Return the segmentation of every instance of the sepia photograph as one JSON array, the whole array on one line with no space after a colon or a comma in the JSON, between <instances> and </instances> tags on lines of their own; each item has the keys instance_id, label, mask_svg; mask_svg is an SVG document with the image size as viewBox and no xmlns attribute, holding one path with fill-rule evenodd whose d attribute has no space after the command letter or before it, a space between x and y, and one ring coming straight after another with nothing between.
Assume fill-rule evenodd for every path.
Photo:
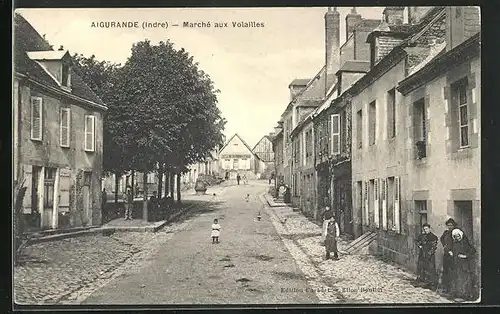
<instances>
[{"instance_id":1,"label":"sepia photograph","mask_svg":"<svg viewBox=\"0 0 500 314\"><path fill-rule=\"evenodd\" d=\"M465 305L481 302L481 11L477 6L337 7L18 8L12 10L12 129L13 307L84 306L207 306L390 305Z\"/></svg>"}]
</instances>

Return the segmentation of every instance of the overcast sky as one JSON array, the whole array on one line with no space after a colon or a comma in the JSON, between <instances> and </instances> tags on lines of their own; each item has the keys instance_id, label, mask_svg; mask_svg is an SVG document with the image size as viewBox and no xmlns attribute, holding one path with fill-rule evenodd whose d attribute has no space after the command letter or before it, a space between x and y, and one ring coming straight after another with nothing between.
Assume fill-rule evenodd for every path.
<instances>
[{"instance_id":1,"label":"overcast sky","mask_svg":"<svg viewBox=\"0 0 500 314\"><path fill-rule=\"evenodd\" d=\"M262 136L270 133L289 102L288 84L295 78L310 78L320 70L324 63L324 14L328 8L311 8L204 8L174 9L170 8L120 9L19 9L15 11L25 17L41 35L45 34L46 39L57 49L61 44L72 53L80 53L86 56L95 55L97 59L120 63L124 63L130 55L132 44L147 38L155 43L169 39L179 48L185 48L199 64L200 68L209 74L220 92L219 107L223 115L228 121L225 133L228 138L238 132L252 148ZM181 24L180 27L149 29L91 28L92 22L104 22L109 21L166 22L170 24ZM356 9L365 18L381 19L383 7ZM263 22L264 28L231 28L232 22ZM211 21L212 28L185 28L181 25L185 22ZM345 40L345 16L351 9L346 7L338 9L341 15L341 45ZM213 22L228 22L228 28L213 28Z\"/></svg>"}]
</instances>

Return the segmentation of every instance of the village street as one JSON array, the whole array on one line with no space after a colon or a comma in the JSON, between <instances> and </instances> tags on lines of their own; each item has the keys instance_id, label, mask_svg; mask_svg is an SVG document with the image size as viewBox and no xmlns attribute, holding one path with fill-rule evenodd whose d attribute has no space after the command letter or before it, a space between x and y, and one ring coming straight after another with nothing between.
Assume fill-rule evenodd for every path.
<instances>
[{"instance_id":1,"label":"village street","mask_svg":"<svg viewBox=\"0 0 500 314\"><path fill-rule=\"evenodd\" d=\"M429 290L412 286L410 282L413 276L396 267L366 255L341 255L339 261L323 261L324 248L320 244L320 227L288 208L270 208L264 205L261 195L269 187L265 181L250 181L248 185L209 188L210 195L189 198L199 200L189 216L155 233L116 233L109 237L96 235L38 244L32 249L44 252L47 262L16 267L16 298L19 303L55 304L268 304L347 303L446 303L450 301ZM214 218L218 218L222 228L220 244L211 244L210 227ZM256 216L261 210L263 220L257 221ZM340 250L346 245L345 241L340 241ZM250 194L249 202L244 201L246 194Z\"/></svg>"}]
</instances>

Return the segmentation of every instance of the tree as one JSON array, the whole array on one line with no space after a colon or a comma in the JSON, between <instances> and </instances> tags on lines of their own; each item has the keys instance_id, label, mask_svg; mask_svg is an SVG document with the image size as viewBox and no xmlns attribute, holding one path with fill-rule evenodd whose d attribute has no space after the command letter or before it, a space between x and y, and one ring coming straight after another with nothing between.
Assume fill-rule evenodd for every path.
<instances>
[{"instance_id":1,"label":"tree","mask_svg":"<svg viewBox=\"0 0 500 314\"><path fill-rule=\"evenodd\" d=\"M121 74L121 65L105 61L98 61L93 54L91 57L85 57L80 54L74 54L73 59L74 69L85 82L98 96L107 106L108 110L104 117L103 130L103 168L105 174L115 174L115 202L118 202L118 180L131 166L129 161L131 153L128 138L124 132L125 126L127 123L127 117L123 115L122 109L124 106L119 97L120 93L118 81L119 82L125 78Z\"/></svg>"}]
</instances>

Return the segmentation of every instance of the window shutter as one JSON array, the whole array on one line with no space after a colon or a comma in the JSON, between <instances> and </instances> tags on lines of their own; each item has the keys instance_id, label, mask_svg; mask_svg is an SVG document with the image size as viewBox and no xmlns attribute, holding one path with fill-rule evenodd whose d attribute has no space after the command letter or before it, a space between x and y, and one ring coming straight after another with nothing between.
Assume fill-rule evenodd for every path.
<instances>
[{"instance_id":1,"label":"window shutter","mask_svg":"<svg viewBox=\"0 0 500 314\"><path fill-rule=\"evenodd\" d=\"M331 155L335 155L340 153L340 115L338 114L332 114L331 117Z\"/></svg>"},{"instance_id":2,"label":"window shutter","mask_svg":"<svg viewBox=\"0 0 500 314\"><path fill-rule=\"evenodd\" d=\"M379 215L379 179L375 179L374 182L374 221L377 228L381 227L380 226Z\"/></svg>"},{"instance_id":3,"label":"window shutter","mask_svg":"<svg viewBox=\"0 0 500 314\"><path fill-rule=\"evenodd\" d=\"M59 212L66 212L70 210L70 199L71 177L71 173L69 169L60 169L60 175L59 196L60 194L59 203Z\"/></svg>"},{"instance_id":4,"label":"window shutter","mask_svg":"<svg viewBox=\"0 0 500 314\"><path fill-rule=\"evenodd\" d=\"M95 116L90 115L86 115L85 118L85 140L84 147L86 151L92 151L92 153L95 149Z\"/></svg>"},{"instance_id":5,"label":"window shutter","mask_svg":"<svg viewBox=\"0 0 500 314\"><path fill-rule=\"evenodd\" d=\"M382 192L381 190L382 202L382 225L384 230L387 230L387 179L382 179L381 182Z\"/></svg>"},{"instance_id":6,"label":"window shutter","mask_svg":"<svg viewBox=\"0 0 500 314\"><path fill-rule=\"evenodd\" d=\"M395 230L397 233L401 233L400 216L400 179L399 177L395 177L395 181L394 208L394 222Z\"/></svg>"},{"instance_id":7,"label":"window shutter","mask_svg":"<svg viewBox=\"0 0 500 314\"><path fill-rule=\"evenodd\" d=\"M364 201L365 219L365 224L368 225L369 225L369 216L368 199L368 181L365 181L364 184L365 184L364 195Z\"/></svg>"},{"instance_id":8,"label":"window shutter","mask_svg":"<svg viewBox=\"0 0 500 314\"><path fill-rule=\"evenodd\" d=\"M37 140L41 141L42 139L42 129L43 123L42 119L43 115L42 114L43 110L42 103L42 98L40 97L31 97L31 139L33 140Z\"/></svg>"},{"instance_id":9,"label":"window shutter","mask_svg":"<svg viewBox=\"0 0 500 314\"><path fill-rule=\"evenodd\" d=\"M70 113L70 109L68 108L61 108L60 121L60 146L65 147L69 147L70 145L70 120L71 118Z\"/></svg>"}]
</instances>

